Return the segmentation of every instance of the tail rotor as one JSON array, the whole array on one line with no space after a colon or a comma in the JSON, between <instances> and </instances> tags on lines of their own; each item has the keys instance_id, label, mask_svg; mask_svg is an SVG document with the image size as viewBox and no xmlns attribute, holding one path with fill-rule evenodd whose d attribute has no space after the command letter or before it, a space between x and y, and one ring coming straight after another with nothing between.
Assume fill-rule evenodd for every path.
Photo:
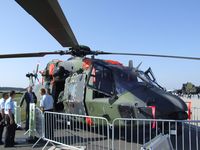
<instances>
[{"instance_id":1,"label":"tail rotor","mask_svg":"<svg viewBox=\"0 0 200 150\"><path fill-rule=\"evenodd\" d=\"M37 80L38 83L40 83L38 76L39 68L39 62L36 67L36 70L33 70L33 73L27 73L26 76L27 77L29 78L29 86L34 86Z\"/></svg>"}]
</instances>

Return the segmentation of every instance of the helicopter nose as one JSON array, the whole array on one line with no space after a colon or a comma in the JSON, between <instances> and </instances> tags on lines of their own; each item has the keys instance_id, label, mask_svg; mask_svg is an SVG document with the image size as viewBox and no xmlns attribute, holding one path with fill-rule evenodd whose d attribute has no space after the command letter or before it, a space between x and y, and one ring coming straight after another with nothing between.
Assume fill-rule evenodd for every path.
<instances>
[{"instance_id":1,"label":"helicopter nose","mask_svg":"<svg viewBox=\"0 0 200 150\"><path fill-rule=\"evenodd\" d=\"M140 100L144 102L148 106L155 106L156 108L156 118L169 119L175 119L182 120L187 119L187 106L184 101L180 98L165 91L159 88L155 87L148 88L145 86L140 86L131 90L132 94ZM148 110L143 113L145 114L149 114Z\"/></svg>"},{"instance_id":2,"label":"helicopter nose","mask_svg":"<svg viewBox=\"0 0 200 150\"><path fill-rule=\"evenodd\" d=\"M166 93L162 96L164 97L171 103L175 106L176 109L174 110L176 110L179 111L177 110L187 111L187 107L185 103L182 99L177 96L173 95L169 93Z\"/></svg>"},{"instance_id":3,"label":"helicopter nose","mask_svg":"<svg viewBox=\"0 0 200 150\"><path fill-rule=\"evenodd\" d=\"M156 101L157 106L158 104L157 108L160 109L161 114L163 114L167 115L169 119L187 119L187 115L186 111L188 110L186 103L180 98L176 96L166 92L161 91L157 91L157 95L158 94L160 98L159 99L161 100Z\"/></svg>"}]
</instances>

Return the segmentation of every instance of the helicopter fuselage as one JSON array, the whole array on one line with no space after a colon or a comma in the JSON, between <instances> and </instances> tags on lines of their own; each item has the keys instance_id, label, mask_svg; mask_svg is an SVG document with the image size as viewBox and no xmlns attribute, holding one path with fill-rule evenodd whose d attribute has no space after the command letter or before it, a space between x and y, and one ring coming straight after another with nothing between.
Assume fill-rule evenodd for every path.
<instances>
[{"instance_id":1,"label":"helicopter fuselage","mask_svg":"<svg viewBox=\"0 0 200 150\"><path fill-rule=\"evenodd\" d=\"M62 103L64 104L64 111L68 113L74 114L105 117L110 123L116 118L141 118L150 119L154 118L165 119L175 119L180 120L187 119L187 105L178 97L169 93L160 86L159 86L151 72L152 78L149 74L152 70L144 72L133 67L124 66L118 62L110 60L99 60L99 59L75 57L63 62L61 60L57 65L57 71L63 67L67 75L59 75L65 78L63 79L54 80L54 84L50 81L46 82L52 84L52 92L54 94L55 104ZM58 88L53 86L63 87L61 89L54 91L53 90ZM152 108L156 109L154 114ZM52 77L56 79L56 76ZM49 71L47 66L47 71Z\"/></svg>"}]
</instances>

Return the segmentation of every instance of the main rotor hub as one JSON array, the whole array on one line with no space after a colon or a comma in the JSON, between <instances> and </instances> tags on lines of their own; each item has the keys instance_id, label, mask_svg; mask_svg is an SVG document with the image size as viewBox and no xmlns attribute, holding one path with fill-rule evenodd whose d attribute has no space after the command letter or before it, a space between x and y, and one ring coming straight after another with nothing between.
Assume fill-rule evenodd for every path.
<instances>
[{"instance_id":1,"label":"main rotor hub","mask_svg":"<svg viewBox=\"0 0 200 150\"><path fill-rule=\"evenodd\" d=\"M92 53L92 52L88 46L80 45L80 46L75 48L71 48L69 49L71 53L72 57L73 56L83 57Z\"/></svg>"}]
</instances>

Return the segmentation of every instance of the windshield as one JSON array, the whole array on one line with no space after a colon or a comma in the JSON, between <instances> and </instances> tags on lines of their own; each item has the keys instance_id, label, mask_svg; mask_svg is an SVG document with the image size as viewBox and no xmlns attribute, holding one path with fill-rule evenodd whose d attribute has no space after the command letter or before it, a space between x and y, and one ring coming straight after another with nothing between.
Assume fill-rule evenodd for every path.
<instances>
[{"instance_id":1,"label":"windshield","mask_svg":"<svg viewBox=\"0 0 200 150\"><path fill-rule=\"evenodd\" d=\"M138 78L139 78L145 82L155 86L162 89L164 88L162 87L157 83L155 78L153 74L150 72L145 71L147 72L140 71L136 71L138 72Z\"/></svg>"},{"instance_id":2,"label":"windshield","mask_svg":"<svg viewBox=\"0 0 200 150\"><path fill-rule=\"evenodd\" d=\"M128 68L121 70L122 69L117 69L113 70L114 72L116 83L116 88L118 93L122 93L128 90L130 90L138 87L139 86L144 85L155 86L159 88L163 89L156 81L152 73L149 73L151 72L147 70L146 72L140 71L134 71L131 69L127 69Z\"/></svg>"}]
</instances>

